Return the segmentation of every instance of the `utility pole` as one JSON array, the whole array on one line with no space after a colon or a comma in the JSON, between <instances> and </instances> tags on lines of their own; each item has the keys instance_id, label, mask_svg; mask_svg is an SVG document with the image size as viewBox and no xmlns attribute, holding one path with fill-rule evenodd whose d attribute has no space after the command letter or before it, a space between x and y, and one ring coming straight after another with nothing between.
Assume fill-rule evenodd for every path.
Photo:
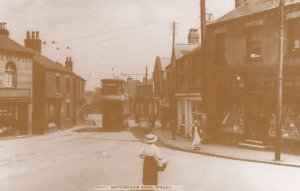
<instances>
[{"instance_id":1,"label":"utility pole","mask_svg":"<svg viewBox=\"0 0 300 191\"><path fill-rule=\"evenodd\" d=\"M206 9L205 0L200 0L200 17L201 37L201 57L200 76L200 80L201 78L200 84L200 88L199 90L202 97L202 101L204 106L204 110L207 115L208 113L208 94L208 87L207 89L208 83L208 68L206 62L206 45L205 41L206 29ZM203 137L204 143L207 139L209 134L206 127L207 127L207 117L205 123L205 126L203 130Z\"/></svg>"},{"instance_id":2,"label":"utility pole","mask_svg":"<svg viewBox=\"0 0 300 191\"><path fill-rule=\"evenodd\" d=\"M148 67L146 65L146 73L145 77L146 79L145 78L146 85L147 87L148 75Z\"/></svg>"},{"instance_id":3,"label":"utility pole","mask_svg":"<svg viewBox=\"0 0 300 191\"><path fill-rule=\"evenodd\" d=\"M112 67L112 71L114 78L115 79L116 79L115 72L114 74L114 69Z\"/></svg>"},{"instance_id":4,"label":"utility pole","mask_svg":"<svg viewBox=\"0 0 300 191\"><path fill-rule=\"evenodd\" d=\"M175 37L177 33L177 27L178 27L176 22L174 21L170 24L170 28L172 37L172 48L173 52L172 53L174 52L175 41Z\"/></svg>"},{"instance_id":5,"label":"utility pole","mask_svg":"<svg viewBox=\"0 0 300 191\"><path fill-rule=\"evenodd\" d=\"M283 78L283 74L284 54L284 33L285 15L284 6L285 0L280 0L279 4L280 14L280 24L279 43L279 55L278 74L278 96L277 115L277 119L275 135L276 142L275 145L275 161L280 161L281 159L281 134L282 114L282 96L283 86L282 88L283 82L282 84Z\"/></svg>"}]
</instances>

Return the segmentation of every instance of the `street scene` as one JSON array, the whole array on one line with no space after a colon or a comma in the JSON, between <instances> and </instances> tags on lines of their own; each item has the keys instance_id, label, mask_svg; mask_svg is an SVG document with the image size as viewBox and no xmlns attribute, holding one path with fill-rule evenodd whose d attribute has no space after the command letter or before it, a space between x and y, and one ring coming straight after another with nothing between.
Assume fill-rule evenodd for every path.
<instances>
[{"instance_id":1,"label":"street scene","mask_svg":"<svg viewBox=\"0 0 300 191\"><path fill-rule=\"evenodd\" d=\"M140 185L142 181L142 161L138 156L140 151L145 144L141 137L143 132L137 132L133 133L129 131L115 132L104 132L96 131L86 128L80 127L54 133L30 138L16 139L12 139L5 141L1 141L0 148L2 154L0 158L1 170L1 190L9 190L13 191L24 190L56 190L60 191L71 190L100 190L100 185ZM159 184L164 185L181 185L184 190L243 190L247 191L258 190L284 190L288 187L290 191L299 189L299 168L247 162L207 156L180 151L169 148L159 144L162 155L170 161L168 166L165 171L159 174Z\"/></svg>"},{"instance_id":2,"label":"street scene","mask_svg":"<svg viewBox=\"0 0 300 191\"><path fill-rule=\"evenodd\" d=\"M51 1L29 0L1 0L0 27L0 190L11 191L70 191L196 191L233 191L237 190L254 191L299 190L300 172L300 0L200 0L55 0Z\"/></svg>"}]
</instances>

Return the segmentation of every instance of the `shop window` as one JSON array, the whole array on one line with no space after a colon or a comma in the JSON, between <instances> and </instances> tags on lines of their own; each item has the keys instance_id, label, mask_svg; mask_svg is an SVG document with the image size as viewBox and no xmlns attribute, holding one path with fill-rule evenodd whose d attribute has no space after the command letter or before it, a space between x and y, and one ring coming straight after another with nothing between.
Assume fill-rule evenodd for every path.
<instances>
[{"instance_id":1,"label":"shop window","mask_svg":"<svg viewBox=\"0 0 300 191\"><path fill-rule=\"evenodd\" d=\"M5 72L4 83L5 87L10 88L16 88L16 74L17 72L15 64L12 62L8 62L5 67Z\"/></svg>"},{"instance_id":2,"label":"shop window","mask_svg":"<svg viewBox=\"0 0 300 191\"><path fill-rule=\"evenodd\" d=\"M289 46L289 50L291 54L300 54L300 24L300 20L290 20L288 24L288 36Z\"/></svg>"},{"instance_id":3,"label":"shop window","mask_svg":"<svg viewBox=\"0 0 300 191\"><path fill-rule=\"evenodd\" d=\"M238 132L242 133L244 130L244 121L245 109L243 104L241 104L235 103L231 105L229 110L224 112L224 116L223 117L222 122L224 129L225 130L229 131Z\"/></svg>"},{"instance_id":4,"label":"shop window","mask_svg":"<svg viewBox=\"0 0 300 191\"><path fill-rule=\"evenodd\" d=\"M60 93L60 76L57 75L56 78L56 92L59 93Z\"/></svg>"},{"instance_id":5,"label":"shop window","mask_svg":"<svg viewBox=\"0 0 300 191\"><path fill-rule=\"evenodd\" d=\"M253 60L261 59L262 55L261 54L261 27L259 26L254 26L256 27L251 27L247 29L247 56L250 61Z\"/></svg>"},{"instance_id":6,"label":"shop window","mask_svg":"<svg viewBox=\"0 0 300 191\"><path fill-rule=\"evenodd\" d=\"M214 51L215 57L214 55L215 61L215 65L226 65L226 41L226 37L225 33L223 33L215 35Z\"/></svg>"}]
</instances>

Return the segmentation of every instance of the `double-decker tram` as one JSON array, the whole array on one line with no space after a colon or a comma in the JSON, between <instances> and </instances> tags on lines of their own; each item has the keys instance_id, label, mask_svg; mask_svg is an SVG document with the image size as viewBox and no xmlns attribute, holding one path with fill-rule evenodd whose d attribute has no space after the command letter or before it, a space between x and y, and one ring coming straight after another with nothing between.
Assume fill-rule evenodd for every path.
<instances>
[{"instance_id":1,"label":"double-decker tram","mask_svg":"<svg viewBox=\"0 0 300 191\"><path fill-rule=\"evenodd\" d=\"M129 109L129 96L127 92L128 92L125 85L125 81L120 79L103 79L101 80L102 86L102 122L104 130L111 131L117 131L122 130L128 127Z\"/></svg>"}]
</instances>

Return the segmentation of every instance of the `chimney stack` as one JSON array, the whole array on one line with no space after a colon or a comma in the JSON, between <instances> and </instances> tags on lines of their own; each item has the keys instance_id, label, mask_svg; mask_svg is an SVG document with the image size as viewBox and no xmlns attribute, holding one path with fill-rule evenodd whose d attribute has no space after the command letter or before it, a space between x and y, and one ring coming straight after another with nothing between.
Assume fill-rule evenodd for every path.
<instances>
[{"instance_id":1,"label":"chimney stack","mask_svg":"<svg viewBox=\"0 0 300 191\"><path fill-rule=\"evenodd\" d=\"M190 29L189 31L188 40L188 44L199 44L199 39L200 37L198 29Z\"/></svg>"},{"instance_id":2,"label":"chimney stack","mask_svg":"<svg viewBox=\"0 0 300 191\"><path fill-rule=\"evenodd\" d=\"M30 31L27 31L26 35L26 39L24 41L25 47L29 48L39 53L40 55L41 53L42 42L40 38L39 40L39 32L37 31L32 31L30 34Z\"/></svg>"},{"instance_id":3,"label":"chimney stack","mask_svg":"<svg viewBox=\"0 0 300 191\"><path fill-rule=\"evenodd\" d=\"M73 63L71 57L66 57L65 65L65 69L66 68L71 71L73 71Z\"/></svg>"},{"instance_id":4,"label":"chimney stack","mask_svg":"<svg viewBox=\"0 0 300 191\"><path fill-rule=\"evenodd\" d=\"M8 37L9 36L9 32L6 28L6 24L7 23L4 22L0 23L0 35L4 35Z\"/></svg>"}]
</instances>

